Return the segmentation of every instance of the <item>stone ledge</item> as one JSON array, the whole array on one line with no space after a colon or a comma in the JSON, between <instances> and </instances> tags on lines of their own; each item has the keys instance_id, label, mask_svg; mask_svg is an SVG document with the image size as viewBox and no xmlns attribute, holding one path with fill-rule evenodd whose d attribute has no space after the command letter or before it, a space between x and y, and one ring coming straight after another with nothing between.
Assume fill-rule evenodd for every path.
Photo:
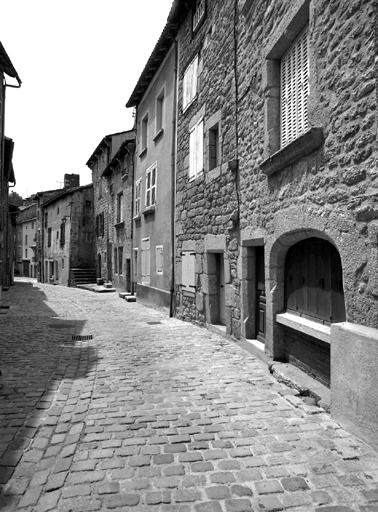
<instances>
[{"instance_id":1,"label":"stone ledge","mask_svg":"<svg viewBox=\"0 0 378 512\"><path fill-rule=\"evenodd\" d=\"M276 314L276 322L292 329L300 332L304 334L323 341L328 344L330 344L330 335L331 331L330 327L297 315L285 312L287 313Z\"/></svg>"},{"instance_id":2,"label":"stone ledge","mask_svg":"<svg viewBox=\"0 0 378 512\"><path fill-rule=\"evenodd\" d=\"M260 164L260 168L265 175L269 176L289 165L297 162L300 158L309 154L318 148L324 141L323 129L313 127L288 145L273 154Z\"/></svg>"}]
</instances>

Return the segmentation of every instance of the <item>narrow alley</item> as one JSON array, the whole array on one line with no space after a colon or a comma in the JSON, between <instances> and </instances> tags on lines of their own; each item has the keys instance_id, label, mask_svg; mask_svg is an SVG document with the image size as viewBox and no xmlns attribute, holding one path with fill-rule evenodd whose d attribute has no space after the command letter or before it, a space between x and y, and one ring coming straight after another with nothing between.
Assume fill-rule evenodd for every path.
<instances>
[{"instance_id":1,"label":"narrow alley","mask_svg":"<svg viewBox=\"0 0 378 512\"><path fill-rule=\"evenodd\" d=\"M335 512L366 512L378 510L378 453L337 425L321 408L306 404L289 388L275 380L264 364L230 340L138 304L122 301L116 293L98 294L77 289L43 284L20 278L10 290L3 293L0 314L0 368L2 372L0 396L0 508L2 512L18 511L43 512L51 510L66 512L140 510L172 512L312 511Z\"/></svg>"}]
</instances>

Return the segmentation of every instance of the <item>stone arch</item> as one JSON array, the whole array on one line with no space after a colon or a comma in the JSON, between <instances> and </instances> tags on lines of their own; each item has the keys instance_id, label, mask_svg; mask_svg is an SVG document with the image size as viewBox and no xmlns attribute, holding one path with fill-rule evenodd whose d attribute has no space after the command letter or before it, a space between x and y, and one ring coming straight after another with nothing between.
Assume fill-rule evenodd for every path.
<instances>
[{"instance_id":1,"label":"stone arch","mask_svg":"<svg viewBox=\"0 0 378 512\"><path fill-rule=\"evenodd\" d=\"M342 269L344 270L342 254L337 245L333 237L321 230L307 227L295 229L283 233L273 241L271 245L267 247L267 274L266 278L267 284L267 317L271 319L267 326L267 335L268 343L267 350L277 359L282 358L284 354L283 333L282 327L275 320L277 314L284 312L285 308L285 261L287 253L290 247L303 240L314 237L326 240L336 248L341 260Z\"/></svg>"}]
</instances>

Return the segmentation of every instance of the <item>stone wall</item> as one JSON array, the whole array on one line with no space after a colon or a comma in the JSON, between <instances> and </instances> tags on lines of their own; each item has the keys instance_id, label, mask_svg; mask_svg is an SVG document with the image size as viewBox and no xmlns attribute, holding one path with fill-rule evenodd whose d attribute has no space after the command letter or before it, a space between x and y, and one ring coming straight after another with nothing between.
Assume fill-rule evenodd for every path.
<instances>
[{"instance_id":1,"label":"stone wall","mask_svg":"<svg viewBox=\"0 0 378 512\"><path fill-rule=\"evenodd\" d=\"M177 317L201 323L209 322L209 306L206 302L206 290L209 279L204 263L205 246L204 239L206 235L225 236L226 240L224 256L230 267L230 278L226 286L235 290L237 298L238 282L236 273L238 240L236 231L238 204L238 186L236 176L231 167L237 156L236 150L235 99L235 40L233 27L235 14L235 2L229 0L222 2L208 2L206 19L196 33L192 34L192 13L188 14L180 30L178 121L177 185L176 208L176 282L181 283L181 252L185 242L195 243L196 259L196 294L181 291L181 287L177 286L176 303ZM203 117L204 121L204 172L193 181L189 181L189 130L193 123ZM183 80L185 69L198 52L200 56L197 98L184 113L182 106ZM220 154L220 164L214 169L209 168L209 130L213 118L219 119ZM233 330L234 317L238 315L237 299L227 306L227 326L228 332L238 335Z\"/></svg>"},{"instance_id":2,"label":"stone wall","mask_svg":"<svg viewBox=\"0 0 378 512\"><path fill-rule=\"evenodd\" d=\"M271 267L283 263L269 259L274 242L292 231L311 234L313 228L318 236L329 239L337 248L342 260L345 297L348 321L374 327L378 326L378 237L378 172L376 160L376 90L374 68L375 45L374 38L375 9L373 0L348 2L321 0L312 0L309 4L310 55L310 125L323 129L324 142L319 149L311 152L269 176L262 172L260 165L266 157L267 144L266 129L267 117L271 115L264 97L267 80L266 49L286 35L282 28L288 18L305 4L305 0L277 0L273 1L255 0L242 10L245 3L241 1L238 22L238 117L240 200L240 230L253 238L255 232L267 240L268 272L272 290L276 284L274 276L269 274Z\"/></svg>"}]
</instances>

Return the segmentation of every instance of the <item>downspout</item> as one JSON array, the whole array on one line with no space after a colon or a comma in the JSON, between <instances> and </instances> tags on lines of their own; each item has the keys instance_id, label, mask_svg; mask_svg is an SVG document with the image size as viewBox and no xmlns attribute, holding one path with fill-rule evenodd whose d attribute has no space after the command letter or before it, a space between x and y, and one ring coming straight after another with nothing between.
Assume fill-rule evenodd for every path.
<instances>
[{"instance_id":1,"label":"downspout","mask_svg":"<svg viewBox=\"0 0 378 512\"><path fill-rule=\"evenodd\" d=\"M178 59L178 42L176 37L175 44L175 59L174 82L174 96L173 109L172 132L172 143L171 166L171 244L171 278L170 301L170 317L174 316L176 307L175 282L175 262L176 258L175 243L176 239L175 232L176 196L176 177L177 155L177 129L178 121L177 123L178 110L177 106L178 92L178 68L179 64Z\"/></svg>"},{"instance_id":2,"label":"downspout","mask_svg":"<svg viewBox=\"0 0 378 512\"><path fill-rule=\"evenodd\" d=\"M131 217L130 221L131 227L130 231L131 245L131 259L130 263L131 283L131 292L134 296L136 293L136 280L134 283L134 275L137 275L137 269L134 270L134 218L135 184L135 156L137 144L137 121L138 111L135 105L135 119L133 128L134 132L134 148L133 152L131 156L132 174L131 181Z\"/></svg>"},{"instance_id":3,"label":"downspout","mask_svg":"<svg viewBox=\"0 0 378 512\"><path fill-rule=\"evenodd\" d=\"M6 230L5 227L6 223L5 214L5 209L4 204L6 204L4 200L5 198L5 189L7 190L5 183L5 170L4 166L5 148L5 136L4 132L5 128L5 109L6 87L6 83L3 77L2 112L2 120L1 143L1 151L0 188L0 205L1 211L0 220L3 220L3 225L1 226L3 235L3 240L0 247L0 297L1 295L1 290L4 283L3 282L4 267L5 263L4 261L6 253L5 234Z\"/></svg>"}]
</instances>

